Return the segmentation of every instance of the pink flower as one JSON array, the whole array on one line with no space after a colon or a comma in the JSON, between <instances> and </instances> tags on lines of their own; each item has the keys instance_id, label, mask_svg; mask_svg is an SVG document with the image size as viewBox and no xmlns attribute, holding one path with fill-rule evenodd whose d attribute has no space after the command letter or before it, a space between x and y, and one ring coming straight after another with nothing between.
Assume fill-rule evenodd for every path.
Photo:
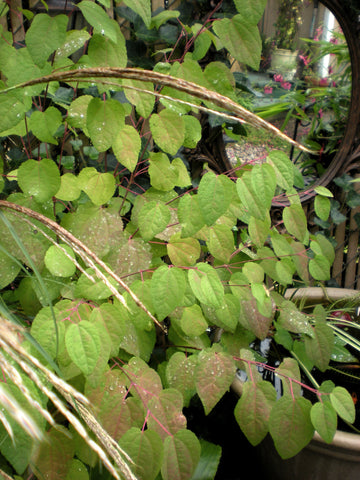
<instances>
[{"instance_id":1,"label":"pink flower","mask_svg":"<svg viewBox=\"0 0 360 480\"><path fill-rule=\"evenodd\" d=\"M265 86L264 89L264 93L267 94L272 94L273 90L274 89L270 86Z\"/></svg>"},{"instance_id":2,"label":"pink flower","mask_svg":"<svg viewBox=\"0 0 360 480\"><path fill-rule=\"evenodd\" d=\"M334 44L335 45L339 44L338 43L338 39L333 37L331 39L330 37L330 42Z\"/></svg>"},{"instance_id":3,"label":"pink flower","mask_svg":"<svg viewBox=\"0 0 360 480\"><path fill-rule=\"evenodd\" d=\"M328 79L326 78L321 78L319 84L321 86L327 86L328 84Z\"/></svg>"},{"instance_id":4,"label":"pink flower","mask_svg":"<svg viewBox=\"0 0 360 480\"><path fill-rule=\"evenodd\" d=\"M275 82L282 82L283 80L283 78L281 74L275 74L273 78Z\"/></svg>"},{"instance_id":5,"label":"pink flower","mask_svg":"<svg viewBox=\"0 0 360 480\"><path fill-rule=\"evenodd\" d=\"M314 41L319 41L320 37L321 36L323 32L323 28L322 27L318 27L315 32Z\"/></svg>"},{"instance_id":6,"label":"pink flower","mask_svg":"<svg viewBox=\"0 0 360 480\"><path fill-rule=\"evenodd\" d=\"M321 107L318 112L319 119L320 118L324 117L323 116L323 111Z\"/></svg>"},{"instance_id":7,"label":"pink flower","mask_svg":"<svg viewBox=\"0 0 360 480\"><path fill-rule=\"evenodd\" d=\"M303 62L305 66L309 65L310 61L309 57L303 55L299 55L299 57Z\"/></svg>"},{"instance_id":8,"label":"pink flower","mask_svg":"<svg viewBox=\"0 0 360 480\"><path fill-rule=\"evenodd\" d=\"M282 82L281 85L281 87L287 90L290 90L291 88L291 83L289 82Z\"/></svg>"}]
</instances>

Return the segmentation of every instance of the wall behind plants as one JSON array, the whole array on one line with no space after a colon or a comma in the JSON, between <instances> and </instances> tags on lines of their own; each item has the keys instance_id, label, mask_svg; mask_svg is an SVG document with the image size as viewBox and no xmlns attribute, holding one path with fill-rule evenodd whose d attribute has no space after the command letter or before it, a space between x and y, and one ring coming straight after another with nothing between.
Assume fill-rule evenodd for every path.
<instances>
[{"instance_id":1,"label":"wall behind plants","mask_svg":"<svg viewBox=\"0 0 360 480\"><path fill-rule=\"evenodd\" d=\"M96 3L84 0L76 5L90 27L76 30L68 23L72 13L53 15L23 10L25 44L17 44L12 31L0 30L0 58L1 212L0 264L1 314L26 328L22 355L32 355L87 397L100 424L131 459L122 456L139 479L182 479L214 477L221 452L189 430L183 410L195 395L200 398L205 414L209 414L231 385L237 366L245 364L250 370L255 357L249 346L254 339L265 339L283 298L269 293L273 282L285 288L295 282L307 283L310 277L320 282L328 278L334 249L325 237L310 235L296 189L302 180L284 153L273 151L263 165L247 165L218 176L205 161L194 176L186 153L203 140L204 124L237 137L241 120L278 135L282 134L241 106L236 84L226 62L227 54L256 69L260 62L261 41L257 25L265 7L265 0L224 2L204 13L202 1L195 19L189 13L189 1L179 5L179 10L160 11L152 16L149 1L125 2L114 10L129 22L127 41L118 23L107 15L108 1ZM32 409L17 384L28 384L29 395L50 411L61 428L49 427L49 418L40 411L36 418L47 441L39 444L8 414L0 429L1 468L22 478L80 478L109 478L83 436L76 434L68 416L57 412L48 392L31 381L17 362L18 377L7 375L3 388L31 413ZM304 431L289 423L290 434L301 441L280 447L283 457L294 455L311 438L314 428L307 421ZM270 213L273 199L284 194L289 201L283 212L284 236L271 224ZM328 218L328 190L320 188L317 215ZM210 334L215 327L225 330L220 344L213 343ZM254 441L259 443L269 427L266 420ZM105 447L117 467L121 463L106 442ZM153 54L158 44L162 45L160 61ZM277 403L272 392L265 410ZM98 433L78 410L93 435ZM0 358L4 368L10 361L6 356ZM15 445L8 431L16 431Z\"/></svg>"}]
</instances>

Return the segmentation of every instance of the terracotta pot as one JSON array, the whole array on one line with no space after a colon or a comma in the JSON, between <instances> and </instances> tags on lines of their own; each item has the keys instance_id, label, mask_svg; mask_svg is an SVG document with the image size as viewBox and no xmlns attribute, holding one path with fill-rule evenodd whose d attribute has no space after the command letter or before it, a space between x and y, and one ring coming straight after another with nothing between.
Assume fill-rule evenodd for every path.
<instances>
[{"instance_id":1,"label":"terracotta pot","mask_svg":"<svg viewBox=\"0 0 360 480\"><path fill-rule=\"evenodd\" d=\"M260 445L255 448L260 463L265 474L272 480L358 480L360 475L360 435L337 430L331 445L324 442L316 432L313 439L302 451L292 458L283 460L277 452L269 434ZM338 301L360 295L360 291L338 288L328 288L324 289L315 287L292 289L287 290L285 297L295 299L306 298L308 304L317 304L326 302L326 298L330 302ZM232 385L233 389L237 394L241 396L243 383L237 376Z\"/></svg>"}]
</instances>

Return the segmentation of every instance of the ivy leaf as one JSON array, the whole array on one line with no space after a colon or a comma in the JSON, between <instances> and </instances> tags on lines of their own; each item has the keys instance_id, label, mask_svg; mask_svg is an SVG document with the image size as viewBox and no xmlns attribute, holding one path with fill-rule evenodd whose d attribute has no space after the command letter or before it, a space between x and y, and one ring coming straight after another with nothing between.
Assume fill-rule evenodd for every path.
<instances>
[{"instance_id":1,"label":"ivy leaf","mask_svg":"<svg viewBox=\"0 0 360 480\"><path fill-rule=\"evenodd\" d=\"M101 152L108 150L111 146L117 135L119 130L125 126L125 110L121 103L113 99L111 99L104 101L99 98L93 98L88 104L86 120L86 126L93 144L98 151ZM93 5L97 6L96 4L92 3Z\"/></svg>"},{"instance_id":2,"label":"ivy leaf","mask_svg":"<svg viewBox=\"0 0 360 480\"><path fill-rule=\"evenodd\" d=\"M63 44L66 38L66 33L68 22L68 17L65 15L59 14L53 17L46 14L37 14L34 18L25 36L25 42L31 56L36 64L41 67L45 65L50 55Z\"/></svg>"},{"instance_id":3,"label":"ivy leaf","mask_svg":"<svg viewBox=\"0 0 360 480\"><path fill-rule=\"evenodd\" d=\"M58 168L53 160L45 158L39 161L30 159L21 164L18 170L17 178L19 185L23 192L31 196L34 196L38 202L42 203L51 199L57 192L60 186L60 176Z\"/></svg>"},{"instance_id":4,"label":"ivy leaf","mask_svg":"<svg viewBox=\"0 0 360 480\"><path fill-rule=\"evenodd\" d=\"M155 200L146 203L142 206L138 216L139 228L142 238L146 241L150 240L154 237L159 233L165 230L167 226L170 221L171 215L169 207L162 203Z\"/></svg>"},{"instance_id":5,"label":"ivy leaf","mask_svg":"<svg viewBox=\"0 0 360 480\"><path fill-rule=\"evenodd\" d=\"M183 399L181 394L177 389L169 388L161 391L157 396L153 396L148 403L147 407L151 414L148 420L148 428L157 432L164 441L168 435L174 435L179 431L186 428L186 418L182 412L183 404Z\"/></svg>"},{"instance_id":6,"label":"ivy leaf","mask_svg":"<svg viewBox=\"0 0 360 480\"><path fill-rule=\"evenodd\" d=\"M152 3L147 0L124 0L124 3L142 18L147 28L150 28L151 22L151 4Z\"/></svg>"},{"instance_id":7,"label":"ivy leaf","mask_svg":"<svg viewBox=\"0 0 360 480\"><path fill-rule=\"evenodd\" d=\"M48 107L44 112L36 111L31 114L29 121L29 127L32 132L40 141L57 145L57 141L54 137L54 135L57 130L62 123L62 117L61 113L57 108L53 107Z\"/></svg>"},{"instance_id":8,"label":"ivy leaf","mask_svg":"<svg viewBox=\"0 0 360 480\"><path fill-rule=\"evenodd\" d=\"M132 427L122 436L119 442L120 446L123 448L133 461L132 471L138 480L155 480L157 477L160 470L163 458L163 444L160 436L154 431L149 429L145 430L134 427Z\"/></svg>"},{"instance_id":9,"label":"ivy leaf","mask_svg":"<svg viewBox=\"0 0 360 480\"><path fill-rule=\"evenodd\" d=\"M80 369L85 375L91 374L94 369L102 351L102 346L99 334L98 327L86 320L82 320L77 324L72 324L67 328L65 336L65 344L69 355L72 360Z\"/></svg>"},{"instance_id":10,"label":"ivy leaf","mask_svg":"<svg viewBox=\"0 0 360 480\"><path fill-rule=\"evenodd\" d=\"M170 259L173 265L178 266L193 266L199 258L201 254L201 249L199 241L197 239L189 237L190 238L183 238L178 234L174 234L170 239L167 245L167 251Z\"/></svg>"},{"instance_id":11,"label":"ivy leaf","mask_svg":"<svg viewBox=\"0 0 360 480\"><path fill-rule=\"evenodd\" d=\"M108 15L105 10L95 3L87 0L84 0L77 4L77 5L87 22L96 29L96 31L108 37L116 44L118 32L118 24L111 19Z\"/></svg>"},{"instance_id":12,"label":"ivy leaf","mask_svg":"<svg viewBox=\"0 0 360 480\"><path fill-rule=\"evenodd\" d=\"M166 370L166 379L169 387L177 389L182 394L185 408L189 405L191 398L196 394L195 377L195 369L198 359L197 355L186 355L182 352L175 352L170 358L167 363Z\"/></svg>"},{"instance_id":13,"label":"ivy leaf","mask_svg":"<svg viewBox=\"0 0 360 480\"><path fill-rule=\"evenodd\" d=\"M235 408L234 413L237 422L250 443L254 446L258 445L265 437L268 432L268 423L271 411L277 399L277 394L275 389L271 383L262 380L255 383L248 381L244 383L242 394Z\"/></svg>"},{"instance_id":14,"label":"ivy leaf","mask_svg":"<svg viewBox=\"0 0 360 480\"><path fill-rule=\"evenodd\" d=\"M218 352L213 348L209 349L206 349L200 352L195 374L196 389L199 396L204 407L205 414L208 415L213 408L223 396L230 387L236 372L236 368L232 356L224 352Z\"/></svg>"},{"instance_id":15,"label":"ivy leaf","mask_svg":"<svg viewBox=\"0 0 360 480\"><path fill-rule=\"evenodd\" d=\"M191 288L194 294L201 303L218 308L222 306L224 295L224 288L216 271L211 265L204 263L198 263L195 269L190 269L188 273L188 277Z\"/></svg>"},{"instance_id":16,"label":"ivy leaf","mask_svg":"<svg viewBox=\"0 0 360 480\"><path fill-rule=\"evenodd\" d=\"M261 40L259 31L256 24L248 23L246 18L239 14L234 16L230 19L226 18L214 22L213 27L214 32L219 38L222 44L239 63L244 63L257 70L260 62L261 48Z\"/></svg>"},{"instance_id":17,"label":"ivy leaf","mask_svg":"<svg viewBox=\"0 0 360 480\"><path fill-rule=\"evenodd\" d=\"M311 416L311 420L314 427L319 434L326 443L331 443L337 429L337 415L335 410L330 402L316 402L312 407L310 412Z\"/></svg>"},{"instance_id":18,"label":"ivy leaf","mask_svg":"<svg viewBox=\"0 0 360 480\"><path fill-rule=\"evenodd\" d=\"M184 271L176 267L170 268L166 265L157 268L154 273L151 280L151 294L154 307L159 320L163 320L167 316L177 307L181 305L186 289L186 279Z\"/></svg>"},{"instance_id":19,"label":"ivy leaf","mask_svg":"<svg viewBox=\"0 0 360 480\"><path fill-rule=\"evenodd\" d=\"M282 459L287 459L299 453L311 440L313 436L314 429L310 419L310 413L312 405L311 402L303 397L293 398L289 395L284 395L275 404L271 412L269 422L269 431L274 441L275 447Z\"/></svg>"},{"instance_id":20,"label":"ivy leaf","mask_svg":"<svg viewBox=\"0 0 360 480\"><path fill-rule=\"evenodd\" d=\"M150 118L150 127L155 143L164 151L175 156L179 149L183 144L185 137L185 123L182 117L169 109L164 109L158 114L153 114Z\"/></svg>"},{"instance_id":21,"label":"ivy leaf","mask_svg":"<svg viewBox=\"0 0 360 480\"><path fill-rule=\"evenodd\" d=\"M167 436L164 442L164 457L163 464L161 468L161 472L163 480L172 480L176 479L181 480L186 480L192 477L200 458L201 448L199 441L195 434L189 430L180 430L175 435Z\"/></svg>"},{"instance_id":22,"label":"ivy leaf","mask_svg":"<svg viewBox=\"0 0 360 480\"><path fill-rule=\"evenodd\" d=\"M232 200L234 184L229 178L224 175L215 175L215 173L208 171L202 178L199 184L197 198L198 196L198 203L201 211L202 217L207 225L213 225L217 219L226 212Z\"/></svg>"}]
</instances>

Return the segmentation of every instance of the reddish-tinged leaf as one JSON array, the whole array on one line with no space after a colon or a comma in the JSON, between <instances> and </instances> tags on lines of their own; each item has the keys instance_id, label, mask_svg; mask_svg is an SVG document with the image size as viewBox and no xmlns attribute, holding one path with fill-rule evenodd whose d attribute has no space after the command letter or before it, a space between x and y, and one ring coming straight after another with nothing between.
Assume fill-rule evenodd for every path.
<instances>
[{"instance_id":1,"label":"reddish-tinged leaf","mask_svg":"<svg viewBox=\"0 0 360 480\"><path fill-rule=\"evenodd\" d=\"M145 361L137 357L133 357L124 368L124 370L128 376L127 385L130 389L132 395L140 398L145 407L152 397L158 395L162 389L161 379L155 370L149 367Z\"/></svg>"},{"instance_id":2,"label":"reddish-tinged leaf","mask_svg":"<svg viewBox=\"0 0 360 480\"><path fill-rule=\"evenodd\" d=\"M276 401L277 395L276 390L270 382L262 380L256 383L248 382L244 383L242 395L235 408L234 413L236 419L241 429L251 444L255 446L259 444L265 437L268 432L268 422L271 410Z\"/></svg>"},{"instance_id":3,"label":"reddish-tinged leaf","mask_svg":"<svg viewBox=\"0 0 360 480\"><path fill-rule=\"evenodd\" d=\"M187 356L182 352L177 352L171 356L167 364L166 371L166 379L169 387L175 388L183 394L184 406L188 406L190 400L196 392L195 381L195 369L198 359L196 355Z\"/></svg>"},{"instance_id":4,"label":"reddish-tinged leaf","mask_svg":"<svg viewBox=\"0 0 360 480\"><path fill-rule=\"evenodd\" d=\"M196 389L204 407L205 413L207 415L223 396L229 388L234 378L236 370L234 362L232 358L229 354L222 352L218 352L212 348L201 351L199 355L198 364L196 370Z\"/></svg>"},{"instance_id":5,"label":"reddish-tinged leaf","mask_svg":"<svg viewBox=\"0 0 360 480\"><path fill-rule=\"evenodd\" d=\"M173 435L180 430L186 429L186 418L182 412L183 400L181 393L175 389L171 388L161 391L157 396L153 396L149 401L147 407L150 413L148 421L148 428L157 432L163 440L169 435Z\"/></svg>"},{"instance_id":6,"label":"reddish-tinged leaf","mask_svg":"<svg viewBox=\"0 0 360 480\"><path fill-rule=\"evenodd\" d=\"M161 471L163 480L190 480L200 459L201 447L199 441L194 433L189 430L180 430L173 436L169 436L165 439L164 446L164 459Z\"/></svg>"}]
</instances>

